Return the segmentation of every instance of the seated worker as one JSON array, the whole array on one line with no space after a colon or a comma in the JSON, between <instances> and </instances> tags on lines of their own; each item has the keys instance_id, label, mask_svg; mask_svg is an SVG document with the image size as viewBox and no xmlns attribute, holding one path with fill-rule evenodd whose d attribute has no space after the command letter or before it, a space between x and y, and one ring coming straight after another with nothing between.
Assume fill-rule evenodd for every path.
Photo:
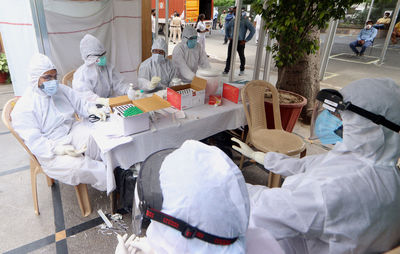
<instances>
[{"instance_id":1,"label":"seated worker","mask_svg":"<svg viewBox=\"0 0 400 254\"><path fill-rule=\"evenodd\" d=\"M388 27L391 21L390 14L390 12L385 12L383 17L379 19L378 20L375 25L373 25L374 28L379 29L384 29Z\"/></svg>"},{"instance_id":2,"label":"seated worker","mask_svg":"<svg viewBox=\"0 0 400 254\"><path fill-rule=\"evenodd\" d=\"M199 67L206 69L207 68L211 68L205 51L199 43L197 43L197 33L195 29L191 26L186 26L183 31L182 40L179 44L176 45L173 51L172 57L173 63L177 70L177 76L185 83L190 83L193 79Z\"/></svg>"},{"instance_id":3,"label":"seated worker","mask_svg":"<svg viewBox=\"0 0 400 254\"><path fill-rule=\"evenodd\" d=\"M169 87L171 81L176 75L176 70L171 60L168 59L165 55L167 51L167 44L163 38L159 38L154 41L152 48L152 56L144 61L140 66L138 74L138 79L139 89L146 91L155 91L157 88L162 89Z\"/></svg>"},{"instance_id":4,"label":"seated worker","mask_svg":"<svg viewBox=\"0 0 400 254\"><path fill-rule=\"evenodd\" d=\"M101 160L99 150L94 140L89 136L90 126L86 121L76 121L75 112L81 118L88 118L91 114L96 115L100 120L105 120L105 113L90 104L75 91L67 86L58 83L56 68L47 56L38 54L33 57L30 66L30 85L16 104L11 114L13 128L23 140L25 144L36 157L40 163L45 173L50 177L66 184L77 185L81 183L88 184L101 191L106 191L106 169L104 164Z\"/></svg>"},{"instance_id":5,"label":"seated worker","mask_svg":"<svg viewBox=\"0 0 400 254\"><path fill-rule=\"evenodd\" d=\"M362 29L359 34L356 41L351 42L349 45L353 52L358 56L363 56L364 53L367 47L371 46L377 34L377 29L373 28L372 26L373 22L371 21L367 21L365 28ZM356 47L360 47L362 48L360 52L356 49Z\"/></svg>"},{"instance_id":6,"label":"seated worker","mask_svg":"<svg viewBox=\"0 0 400 254\"><path fill-rule=\"evenodd\" d=\"M184 142L180 148L163 150L148 157L143 164L136 184L133 218L134 233L139 234L137 230L141 228L143 216L151 221L146 231L147 237L133 240L134 235L129 239L118 236L118 244L115 254L130 253L227 253L283 253L279 245L267 231L247 232L248 218L250 211L248 194L242 173L229 157L216 147L206 145L198 141L189 140ZM141 203L141 211L137 205Z\"/></svg>"},{"instance_id":7,"label":"seated worker","mask_svg":"<svg viewBox=\"0 0 400 254\"><path fill-rule=\"evenodd\" d=\"M272 152L265 153L252 151L247 145L237 140L240 145L234 149L264 165L264 168L272 172L286 177L281 188L270 189L266 187L248 185L250 200L250 217L249 228L266 228L278 240L286 253L382 253L398 245L400 238L400 172L396 164L400 154L400 88L392 79L363 79L351 83L339 91L329 89L321 90L317 96L320 106L324 101L330 104L326 107L337 111L333 112L326 110L320 111L316 108L315 112L322 112L315 120L315 133L322 143L333 143L338 141L331 151L323 154L307 156L299 159Z\"/></svg>"},{"instance_id":8,"label":"seated worker","mask_svg":"<svg viewBox=\"0 0 400 254\"><path fill-rule=\"evenodd\" d=\"M400 36L400 22L398 22L395 26L393 32L391 36L391 41L393 44L397 44L397 38L395 38Z\"/></svg>"},{"instance_id":9,"label":"seated worker","mask_svg":"<svg viewBox=\"0 0 400 254\"><path fill-rule=\"evenodd\" d=\"M84 64L78 68L74 74L72 85L73 89L80 92L88 101L96 101L96 103L108 106L108 98L127 94L130 85L124 81L119 72L115 70L113 66L107 64L106 53L105 49L100 41L95 37L90 34L86 34L80 42L80 48L82 59L84 60Z\"/></svg>"}]
</instances>

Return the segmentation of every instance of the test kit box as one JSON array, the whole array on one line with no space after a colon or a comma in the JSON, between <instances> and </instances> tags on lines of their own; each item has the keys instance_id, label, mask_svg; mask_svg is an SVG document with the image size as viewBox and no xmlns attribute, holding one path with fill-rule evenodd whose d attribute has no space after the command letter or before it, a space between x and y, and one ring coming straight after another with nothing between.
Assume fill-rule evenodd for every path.
<instances>
[{"instance_id":1,"label":"test kit box","mask_svg":"<svg viewBox=\"0 0 400 254\"><path fill-rule=\"evenodd\" d=\"M228 83L224 83L223 86L223 90L222 97L227 99L235 103L241 103L242 99L241 96L241 92L245 85L246 84Z\"/></svg>"},{"instance_id":2,"label":"test kit box","mask_svg":"<svg viewBox=\"0 0 400 254\"><path fill-rule=\"evenodd\" d=\"M195 76L191 84L175 86L167 88L167 99L171 104L171 105L180 110L186 109L200 105L205 104L205 89L207 84L206 80Z\"/></svg>"},{"instance_id":3,"label":"test kit box","mask_svg":"<svg viewBox=\"0 0 400 254\"><path fill-rule=\"evenodd\" d=\"M149 112L169 107L172 105L155 94L151 97L150 97L132 101L126 96L122 96L114 98L113 105L110 98L110 105L113 109L113 114L111 114L111 120L116 122L116 128L118 128L118 133L125 136L144 131L150 129L150 125ZM142 113L130 116L124 116L121 112L121 108L130 103L140 109ZM125 104L120 104L123 102Z\"/></svg>"}]
</instances>

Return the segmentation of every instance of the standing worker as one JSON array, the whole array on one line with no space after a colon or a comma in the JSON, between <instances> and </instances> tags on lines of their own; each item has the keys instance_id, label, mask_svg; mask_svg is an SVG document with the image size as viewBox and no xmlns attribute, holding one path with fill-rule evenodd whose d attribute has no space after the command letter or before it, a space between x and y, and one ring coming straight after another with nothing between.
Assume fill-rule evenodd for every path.
<instances>
[{"instance_id":1,"label":"standing worker","mask_svg":"<svg viewBox=\"0 0 400 254\"><path fill-rule=\"evenodd\" d=\"M174 18L172 19L171 24L173 32L173 40L174 44L179 43L181 40L181 19L179 13L176 13Z\"/></svg>"},{"instance_id":2,"label":"standing worker","mask_svg":"<svg viewBox=\"0 0 400 254\"><path fill-rule=\"evenodd\" d=\"M216 27L218 19L218 13L219 15L217 8L214 7L213 23L212 28L214 30L216 30Z\"/></svg>"},{"instance_id":3,"label":"standing worker","mask_svg":"<svg viewBox=\"0 0 400 254\"><path fill-rule=\"evenodd\" d=\"M225 34L224 39L224 43L223 43L224 45L227 44L228 40L228 37L226 33L226 28L230 21L233 19L234 15L232 9L233 8L229 8L229 11L225 18L224 27Z\"/></svg>"},{"instance_id":4,"label":"standing worker","mask_svg":"<svg viewBox=\"0 0 400 254\"><path fill-rule=\"evenodd\" d=\"M254 26L250 22L246 16L245 11L240 17L240 23L238 40L237 51L239 55L240 59L240 71L239 76L244 75L245 67L245 44L252 39L253 35L254 37L255 30ZM226 27L226 31L225 32L229 40L228 50L226 64L223 74L228 74L230 70L230 63L231 59L232 45L233 31L235 23L235 18L233 18ZM236 6L233 9L234 16L236 12ZM246 38L247 31L250 32Z\"/></svg>"},{"instance_id":5,"label":"standing worker","mask_svg":"<svg viewBox=\"0 0 400 254\"><path fill-rule=\"evenodd\" d=\"M108 106L108 98L117 96L126 95L129 88L129 84L123 80L122 76L116 71L112 65L107 64L106 51L101 42L95 37L90 34L86 34L80 42L80 48L82 59L84 60L84 64L78 68L74 74L72 84L73 89L79 92L89 101L95 101L99 104L102 104Z\"/></svg>"},{"instance_id":6,"label":"standing worker","mask_svg":"<svg viewBox=\"0 0 400 254\"><path fill-rule=\"evenodd\" d=\"M249 228L263 228L270 231L287 253L383 253L398 245L400 238L400 170L396 164L400 155L400 86L390 79L363 79L351 83L339 91L328 89L321 90L317 96L318 102L314 110L313 119L315 133L322 143L336 144L331 151L323 154L309 156L302 158L296 158L273 152L253 152L249 146L239 141L241 147L234 147L234 149L264 165L269 171L286 177L281 188L269 188L261 186L248 185L250 200L250 219Z\"/></svg>"},{"instance_id":7,"label":"standing worker","mask_svg":"<svg viewBox=\"0 0 400 254\"><path fill-rule=\"evenodd\" d=\"M200 14L197 21L196 25L195 25L198 37L198 42L203 48L205 52L205 33L209 31L209 29L207 29L205 23L204 25L205 16L204 14Z\"/></svg>"},{"instance_id":8,"label":"standing worker","mask_svg":"<svg viewBox=\"0 0 400 254\"><path fill-rule=\"evenodd\" d=\"M204 68L210 68L210 66L206 53L204 49L197 41L197 33L195 29L191 26L186 26L183 31L183 37L181 43L177 44L173 51L172 57L173 63L177 69L177 73L178 77L185 83L191 83L199 67Z\"/></svg>"}]
</instances>

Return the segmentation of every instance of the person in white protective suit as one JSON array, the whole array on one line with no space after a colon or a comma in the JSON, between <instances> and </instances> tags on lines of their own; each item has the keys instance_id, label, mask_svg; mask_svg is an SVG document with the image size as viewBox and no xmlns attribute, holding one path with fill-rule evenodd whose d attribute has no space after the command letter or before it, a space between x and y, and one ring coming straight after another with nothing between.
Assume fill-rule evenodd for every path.
<instances>
[{"instance_id":1,"label":"person in white protective suit","mask_svg":"<svg viewBox=\"0 0 400 254\"><path fill-rule=\"evenodd\" d=\"M91 115L96 115L100 120L105 120L106 116L104 112L81 98L77 92L67 86L58 83L56 68L48 57L38 53L32 59L30 66L30 85L16 104L11 114L13 128L23 140L26 145L39 161L45 173L50 177L66 184L77 185L81 183L90 184L95 188L102 191L106 190L106 168L100 157L100 152L94 140L89 137L90 123L82 120L76 122L75 113L82 119L87 118Z\"/></svg>"},{"instance_id":2,"label":"person in white protective suit","mask_svg":"<svg viewBox=\"0 0 400 254\"><path fill-rule=\"evenodd\" d=\"M211 68L205 50L197 41L197 33L195 29L191 26L186 26L183 31L182 40L179 44L176 45L173 51L172 57L173 63L177 69L177 73L178 77L185 83L191 83L199 67L206 69Z\"/></svg>"},{"instance_id":3,"label":"person in white protective suit","mask_svg":"<svg viewBox=\"0 0 400 254\"><path fill-rule=\"evenodd\" d=\"M154 41L152 48L152 56L144 61L140 66L138 74L138 79L139 89L146 91L154 91L160 89L164 89L170 86L172 79L176 77L176 70L171 60L166 57L167 48L167 44L163 38L159 38Z\"/></svg>"},{"instance_id":4,"label":"person in white protective suit","mask_svg":"<svg viewBox=\"0 0 400 254\"><path fill-rule=\"evenodd\" d=\"M324 154L308 156L300 159L272 152L265 154L261 152L254 152L245 144L237 140L241 147L233 147L246 156L254 159L272 172L286 177L282 187L270 189L262 186L248 186L251 203L250 228L264 228L270 231L287 253L382 253L396 246L400 239L400 180L399 169L396 164L400 154L400 87L391 79L363 79L350 83L339 92L331 89L321 90L317 96L326 110L313 112L322 112L315 119L315 132L323 144L337 142L332 150Z\"/></svg>"},{"instance_id":5,"label":"person in white protective suit","mask_svg":"<svg viewBox=\"0 0 400 254\"><path fill-rule=\"evenodd\" d=\"M143 217L151 220L146 232L147 237L137 237L133 235L126 241L127 236L118 236L118 244L115 254L136 253L239 253L279 253L283 253L279 245L267 231L263 230L255 232L247 232L249 214L249 198L243 176L238 168L229 157L216 147L206 145L198 141L188 140L178 149L169 149L158 152L148 157L144 163L139 174L136 187L133 217L134 232L139 235ZM146 165L151 161L151 166Z\"/></svg>"},{"instance_id":6,"label":"person in white protective suit","mask_svg":"<svg viewBox=\"0 0 400 254\"><path fill-rule=\"evenodd\" d=\"M80 42L80 46L81 56L85 63L79 67L74 74L72 84L73 89L79 92L89 101L96 101L96 103L108 106L108 98L117 96L126 95L130 85L125 81L119 73L112 65L107 63L106 52L105 48L97 38L90 34L86 34Z\"/></svg>"}]
</instances>

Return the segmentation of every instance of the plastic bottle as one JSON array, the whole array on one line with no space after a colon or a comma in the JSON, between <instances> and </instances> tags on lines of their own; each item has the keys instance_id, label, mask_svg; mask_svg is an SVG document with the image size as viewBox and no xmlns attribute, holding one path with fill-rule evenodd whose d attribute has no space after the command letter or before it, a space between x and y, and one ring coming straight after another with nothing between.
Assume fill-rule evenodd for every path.
<instances>
[{"instance_id":1,"label":"plastic bottle","mask_svg":"<svg viewBox=\"0 0 400 254\"><path fill-rule=\"evenodd\" d=\"M130 86L128 90L127 95L130 100L134 100L136 99L135 96L135 92L136 92L134 88L132 83L129 84Z\"/></svg>"}]
</instances>

